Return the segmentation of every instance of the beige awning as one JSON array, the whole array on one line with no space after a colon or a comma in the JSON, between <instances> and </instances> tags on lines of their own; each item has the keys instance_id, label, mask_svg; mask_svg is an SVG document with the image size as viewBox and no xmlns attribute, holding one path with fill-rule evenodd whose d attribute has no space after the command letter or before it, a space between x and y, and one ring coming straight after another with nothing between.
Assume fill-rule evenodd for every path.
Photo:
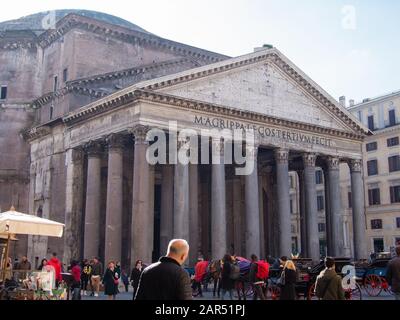
<instances>
[{"instance_id":1,"label":"beige awning","mask_svg":"<svg viewBox=\"0 0 400 320\"><path fill-rule=\"evenodd\" d=\"M8 234L0 234L0 239L2 239L7 240L8 238ZM16 241L18 240L14 234L11 234L10 236L10 240L12 241Z\"/></svg>"},{"instance_id":2,"label":"beige awning","mask_svg":"<svg viewBox=\"0 0 400 320\"><path fill-rule=\"evenodd\" d=\"M62 237L64 224L53 221L35 216L26 214L19 212L15 211L15 209L11 207L10 211L0 213L0 234L10 234L14 235L17 234L38 235L45 236Z\"/></svg>"}]
</instances>

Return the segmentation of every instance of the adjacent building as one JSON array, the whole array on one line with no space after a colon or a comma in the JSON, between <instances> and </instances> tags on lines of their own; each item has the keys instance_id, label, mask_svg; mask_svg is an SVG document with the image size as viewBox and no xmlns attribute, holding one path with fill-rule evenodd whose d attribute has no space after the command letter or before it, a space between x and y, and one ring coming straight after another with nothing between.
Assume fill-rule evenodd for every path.
<instances>
[{"instance_id":1,"label":"adjacent building","mask_svg":"<svg viewBox=\"0 0 400 320\"><path fill-rule=\"evenodd\" d=\"M363 157L365 196L367 245L369 252L375 252L390 251L396 244L400 244L400 118L400 91L368 99L364 99L362 103L355 104L351 100L348 110L373 132L373 135L366 137L363 147ZM346 211L351 211L351 192L350 183L344 170L341 180L343 191L342 204Z\"/></svg>"}]
</instances>

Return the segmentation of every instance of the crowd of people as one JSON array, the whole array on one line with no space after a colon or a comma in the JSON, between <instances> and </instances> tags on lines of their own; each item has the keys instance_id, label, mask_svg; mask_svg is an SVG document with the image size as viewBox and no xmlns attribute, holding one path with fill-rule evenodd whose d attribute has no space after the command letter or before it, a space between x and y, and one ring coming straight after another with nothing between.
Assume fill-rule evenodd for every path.
<instances>
[{"instance_id":1,"label":"crowd of people","mask_svg":"<svg viewBox=\"0 0 400 320\"><path fill-rule=\"evenodd\" d=\"M237 257L227 254L214 265L200 256L194 270L192 280L183 266L189 254L189 245L184 239L176 239L170 241L166 255L146 268L141 260L136 261L129 277L127 270L122 270L120 262L109 261L106 270L103 270L103 265L96 256L90 260L86 259L81 262L73 260L67 270L72 276L72 282L70 286L72 293L72 299L79 300L83 295L99 296L101 283L104 288L104 294L111 300L115 299L119 291L120 282L128 293L130 283L133 288L133 300L187 300L192 299L193 290L197 290L202 297L202 287L206 276L217 274L215 285L221 299L225 299L227 293L232 300L235 288L239 298L245 297L242 274L239 266ZM280 293L278 297L282 300L295 300L297 297L295 284L298 280L299 271L293 261L285 256L275 260L270 258L265 261L252 254L250 260L246 280L251 286L254 300L266 300L268 281L270 269L279 269L277 283ZM334 258L326 257L324 261L325 267L316 279L315 286L315 296L323 300L345 300L345 294L342 284L342 277L336 273ZM400 301L400 245L396 249L397 256L389 262L386 277L396 299ZM58 287L63 279L63 267L55 252L50 259L43 259L37 269L40 271L52 269L55 275L55 286ZM31 271L31 264L25 256L11 266L11 259L7 260L6 279L11 280L15 277L11 269L17 270L21 278L25 277L24 273Z\"/></svg>"}]
</instances>

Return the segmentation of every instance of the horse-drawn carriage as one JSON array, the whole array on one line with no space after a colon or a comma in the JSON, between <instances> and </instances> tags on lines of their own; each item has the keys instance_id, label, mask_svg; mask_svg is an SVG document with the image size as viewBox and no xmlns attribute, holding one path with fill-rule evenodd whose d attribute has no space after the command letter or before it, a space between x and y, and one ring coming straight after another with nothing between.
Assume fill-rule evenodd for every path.
<instances>
[{"instance_id":1,"label":"horse-drawn carriage","mask_svg":"<svg viewBox=\"0 0 400 320\"><path fill-rule=\"evenodd\" d=\"M321 271L325 269L324 261L322 260L314 266L311 259L303 258L299 259L293 259L297 270L297 281L295 286L297 297L309 300L319 299L315 295L315 286L316 280ZM270 275L268 283L268 292L270 292L273 300L279 299L280 291L279 278L281 273L281 269L270 269ZM362 294L360 284L355 283L355 288L344 289L346 300L362 300ZM342 272L343 267L349 265L353 265L349 258L335 258L335 270L340 275L345 276Z\"/></svg>"},{"instance_id":2,"label":"horse-drawn carriage","mask_svg":"<svg viewBox=\"0 0 400 320\"><path fill-rule=\"evenodd\" d=\"M368 295L372 297L376 297L380 295L382 291L391 292L390 287L386 279L387 266L391 258L390 253L380 253L374 258L369 262L357 262L355 266L356 270L357 282L364 288Z\"/></svg>"}]
</instances>

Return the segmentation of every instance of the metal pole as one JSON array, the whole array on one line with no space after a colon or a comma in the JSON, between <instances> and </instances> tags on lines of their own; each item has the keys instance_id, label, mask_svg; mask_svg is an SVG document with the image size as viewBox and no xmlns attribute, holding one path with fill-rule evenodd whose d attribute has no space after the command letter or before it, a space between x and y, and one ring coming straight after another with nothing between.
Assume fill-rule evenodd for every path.
<instances>
[{"instance_id":1,"label":"metal pole","mask_svg":"<svg viewBox=\"0 0 400 320\"><path fill-rule=\"evenodd\" d=\"M6 275L6 268L8 259L9 251L10 235L10 233L8 233L7 243L6 246L5 257L3 265L3 270L2 279L3 283L4 283Z\"/></svg>"}]
</instances>

